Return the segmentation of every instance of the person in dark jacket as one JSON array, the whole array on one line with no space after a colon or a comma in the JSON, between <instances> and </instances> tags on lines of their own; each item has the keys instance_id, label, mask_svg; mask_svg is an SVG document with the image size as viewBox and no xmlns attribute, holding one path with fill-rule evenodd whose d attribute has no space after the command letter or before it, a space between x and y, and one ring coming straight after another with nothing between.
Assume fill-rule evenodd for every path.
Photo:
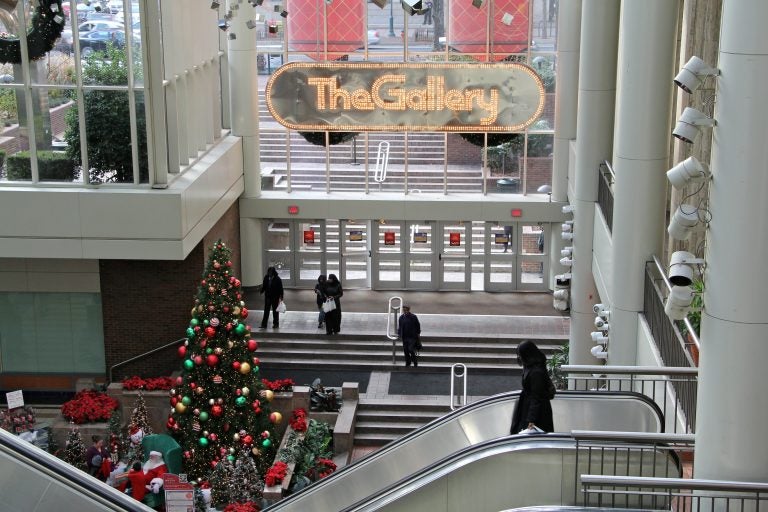
<instances>
[{"instance_id":1,"label":"person in dark jacket","mask_svg":"<svg viewBox=\"0 0 768 512\"><path fill-rule=\"evenodd\" d=\"M325 287L327 279L325 275L321 275L318 277L318 281L314 288L316 295L316 301L318 308L319 312L318 321L318 328L322 328L324 325L325 317L325 313L323 309L323 305L326 299Z\"/></svg>"},{"instance_id":2,"label":"person in dark jacket","mask_svg":"<svg viewBox=\"0 0 768 512\"><path fill-rule=\"evenodd\" d=\"M92 436L93 445L87 449L85 457L89 474L98 478L103 481L105 481L109 474L108 467L109 469L110 456L109 452L104 445L104 441L100 436Z\"/></svg>"},{"instance_id":3,"label":"person in dark jacket","mask_svg":"<svg viewBox=\"0 0 768 512\"><path fill-rule=\"evenodd\" d=\"M340 332L341 312L341 304L340 299L343 294L343 289L339 280L335 274L329 274L326 282L325 291L327 298L333 298L336 308L330 312L326 312L325 318L326 330L327 335L336 334Z\"/></svg>"},{"instance_id":4,"label":"person in dark jacket","mask_svg":"<svg viewBox=\"0 0 768 512\"><path fill-rule=\"evenodd\" d=\"M420 346L420 324L417 316L410 311L410 306L404 304L403 312L399 318L398 323L398 335L402 342L405 359L405 366L409 367L412 363L415 368L418 366L417 354L418 346Z\"/></svg>"},{"instance_id":5,"label":"person in dark jacket","mask_svg":"<svg viewBox=\"0 0 768 512\"><path fill-rule=\"evenodd\" d=\"M518 360L523 367L522 384L522 391L515 407L510 430L510 434L518 434L521 430L525 430L535 426L546 432L554 432L552 407L550 401L550 393L553 388L546 366L546 356L532 341L524 341L517 348Z\"/></svg>"},{"instance_id":6,"label":"person in dark jacket","mask_svg":"<svg viewBox=\"0 0 768 512\"><path fill-rule=\"evenodd\" d=\"M276 309L283 298L284 291L282 281L274 267L269 267L263 281L261 291L265 296L265 302L263 315L261 324L261 328L264 329L267 327L270 309L273 311L273 328L279 328L279 314Z\"/></svg>"}]
</instances>

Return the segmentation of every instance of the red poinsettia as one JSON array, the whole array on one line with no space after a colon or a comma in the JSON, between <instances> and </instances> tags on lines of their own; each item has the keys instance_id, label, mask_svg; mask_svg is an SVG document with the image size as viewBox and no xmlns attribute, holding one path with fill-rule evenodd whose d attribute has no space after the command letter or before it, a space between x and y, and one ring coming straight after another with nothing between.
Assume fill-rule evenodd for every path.
<instances>
[{"instance_id":1,"label":"red poinsettia","mask_svg":"<svg viewBox=\"0 0 768 512\"><path fill-rule=\"evenodd\" d=\"M330 459L318 457L315 461L315 466L308 471L307 475L311 480L315 481L321 479L330 475L337 469L337 465Z\"/></svg>"},{"instance_id":2,"label":"red poinsettia","mask_svg":"<svg viewBox=\"0 0 768 512\"><path fill-rule=\"evenodd\" d=\"M260 512L260 509L256 503L252 502L246 502L244 503L233 503L228 505L224 508L224 512Z\"/></svg>"},{"instance_id":3,"label":"red poinsettia","mask_svg":"<svg viewBox=\"0 0 768 512\"><path fill-rule=\"evenodd\" d=\"M287 473L288 466L285 462L277 461L267 471L265 478L265 486L273 486L282 483L282 481L285 477Z\"/></svg>"},{"instance_id":4,"label":"red poinsettia","mask_svg":"<svg viewBox=\"0 0 768 512\"><path fill-rule=\"evenodd\" d=\"M292 413L289 423L292 429L297 432L305 432L307 428L306 410L302 408L296 408Z\"/></svg>"},{"instance_id":5,"label":"red poinsettia","mask_svg":"<svg viewBox=\"0 0 768 512\"><path fill-rule=\"evenodd\" d=\"M278 379L274 381L270 381L267 379L262 379L262 382L266 388L274 392L291 391L295 384L293 379L288 378L284 379Z\"/></svg>"},{"instance_id":6,"label":"red poinsettia","mask_svg":"<svg viewBox=\"0 0 768 512\"><path fill-rule=\"evenodd\" d=\"M77 424L105 421L109 420L112 413L118 406L118 402L107 394L97 392L94 390L84 390L77 393L73 399L62 405L61 410L63 416Z\"/></svg>"},{"instance_id":7,"label":"red poinsettia","mask_svg":"<svg viewBox=\"0 0 768 512\"><path fill-rule=\"evenodd\" d=\"M134 390L143 389L148 391L159 390L170 390L174 385L174 379L170 377L157 377L144 379L138 376L134 376L129 378L124 379L122 383L124 390Z\"/></svg>"}]
</instances>

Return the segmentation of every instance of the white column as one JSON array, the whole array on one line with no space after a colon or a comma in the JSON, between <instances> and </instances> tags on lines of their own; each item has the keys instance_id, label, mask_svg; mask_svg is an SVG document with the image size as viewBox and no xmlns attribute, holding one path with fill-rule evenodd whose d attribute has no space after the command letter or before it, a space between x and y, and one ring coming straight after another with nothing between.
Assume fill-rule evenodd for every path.
<instances>
[{"instance_id":1,"label":"white column","mask_svg":"<svg viewBox=\"0 0 768 512\"><path fill-rule=\"evenodd\" d=\"M596 364L590 350L594 345L589 334L594 330L594 314L592 308L598 298L592 272L592 259L594 219L598 188L598 168L600 163L611 158L616 84L616 70L619 22L620 0L583 0L580 69L579 76L577 137L575 169L576 181L572 204L575 208L574 219L573 262L571 288L571 324L569 346L569 359L571 364Z\"/></svg>"},{"instance_id":2,"label":"white column","mask_svg":"<svg viewBox=\"0 0 768 512\"><path fill-rule=\"evenodd\" d=\"M262 221L258 219L241 217L240 222L241 251L242 255L241 262L241 270L242 274L241 279L243 286L256 286L261 284L265 269L263 267L263 253Z\"/></svg>"},{"instance_id":3,"label":"white column","mask_svg":"<svg viewBox=\"0 0 768 512\"><path fill-rule=\"evenodd\" d=\"M679 4L678 0L622 0L620 28L613 166L615 173L612 258L613 272L610 286L611 302L611 337L608 363L618 365L633 365L636 361L638 315L643 309L645 263L655 254L661 254L665 224L666 172L669 162L674 83L675 49L678 45L677 34Z\"/></svg>"},{"instance_id":4,"label":"white column","mask_svg":"<svg viewBox=\"0 0 768 512\"><path fill-rule=\"evenodd\" d=\"M245 196L250 197L259 196L261 192L261 183L259 155L259 124L258 81L256 31L247 28L246 22L253 17L254 9L248 4L241 4L235 0L230 0L228 8L237 7L234 11L235 15L230 21L229 34L235 34L235 39L228 38L227 43L231 126L233 134L242 138L243 146Z\"/></svg>"},{"instance_id":5,"label":"white column","mask_svg":"<svg viewBox=\"0 0 768 512\"><path fill-rule=\"evenodd\" d=\"M558 8L557 67L557 80L555 98L555 130L553 152L552 201L560 203L567 202L570 141L576 137L576 120L579 72L579 59L581 7L582 0L573 0L561 3ZM550 282L554 283L554 276L570 270L560 264L560 250L566 245L560 236L560 230L555 224L548 244L550 255Z\"/></svg>"},{"instance_id":6,"label":"white column","mask_svg":"<svg viewBox=\"0 0 768 512\"><path fill-rule=\"evenodd\" d=\"M765 426L768 422L768 396L764 379L768 350L768 327L765 300L765 258L768 253L768 239L765 235L765 220L768 216L768 202L764 199L768 188L768 133L768 102L764 101L768 79L768 35L764 26L768 16L768 3L763 0L723 0L719 62L710 64L722 69L717 81L711 164L713 177L710 187L710 206L711 220L707 234L704 309L702 317L696 443L695 478L768 482L768 446L765 442Z\"/></svg>"}]
</instances>

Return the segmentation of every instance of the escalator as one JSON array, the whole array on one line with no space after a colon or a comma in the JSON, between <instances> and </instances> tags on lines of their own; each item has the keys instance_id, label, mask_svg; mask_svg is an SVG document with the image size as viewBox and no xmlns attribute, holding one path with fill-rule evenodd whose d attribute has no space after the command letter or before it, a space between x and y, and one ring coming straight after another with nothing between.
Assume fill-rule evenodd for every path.
<instances>
[{"instance_id":1,"label":"escalator","mask_svg":"<svg viewBox=\"0 0 768 512\"><path fill-rule=\"evenodd\" d=\"M0 512L36 512L67 511L88 512L119 511L152 512L152 509L55 457L12 434L0 429Z\"/></svg>"},{"instance_id":2,"label":"escalator","mask_svg":"<svg viewBox=\"0 0 768 512\"><path fill-rule=\"evenodd\" d=\"M272 511L292 511L337 512L378 493L411 475L419 474L432 465L462 450L501 438L520 439L520 435L509 437L509 427L513 411L520 392L516 391L490 397L462 408L434 421L331 475L308 488L265 509ZM552 403L554 423L557 431L589 430L660 433L664 427L663 416L657 405L642 395L630 393L564 391L558 393ZM544 435L543 443L559 443L554 452L564 452L563 442L575 443L570 437L562 439ZM515 442L514 447L529 446L525 443ZM463 510L475 510L471 506Z\"/></svg>"}]
</instances>

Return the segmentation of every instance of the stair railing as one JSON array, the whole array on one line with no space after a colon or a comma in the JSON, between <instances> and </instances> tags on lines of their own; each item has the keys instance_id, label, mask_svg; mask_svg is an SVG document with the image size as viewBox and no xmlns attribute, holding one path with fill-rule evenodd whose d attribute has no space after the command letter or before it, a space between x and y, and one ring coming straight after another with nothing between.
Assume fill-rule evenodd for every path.
<instances>
[{"instance_id":1,"label":"stair railing","mask_svg":"<svg viewBox=\"0 0 768 512\"><path fill-rule=\"evenodd\" d=\"M115 369L124 365L144 358L155 353L159 352L172 346L177 345L187 340L187 338L182 338L158 347L115 364L109 368L108 377L109 383L113 383L113 373Z\"/></svg>"},{"instance_id":2,"label":"stair railing","mask_svg":"<svg viewBox=\"0 0 768 512\"><path fill-rule=\"evenodd\" d=\"M450 396L451 398L450 408L452 411L467 404L467 366L461 363L452 364L451 371ZM458 380L463 381L463 394L459 396L458 405L456 402L457 395L455 393L455 382Z\"/></svg>"},{"instance_id":3,"label":"stair railing","mask_svg":"<svg viewBox=\"0 0 768 512\"><path fill-rule=\"evenodd\" d=\"M386 179L390 149L390 144L386 141L381 141L378 146L376 161L374 172L374 181L378 183L383 183Z\"/></svg>"},{"instance_id":4,"label":"stair railing","mask_svg":"<svg viewBox=\"0 0 768 512\"><path fill-rule=\"evenodd\" d=\"M386 335L388 339L392 340L392 365L396 364L396 342L398 339L398 321L402 307L403 301L402 297L397 296L389 297L387 312L387 324Z\"/></svg>"}]
</instances>

